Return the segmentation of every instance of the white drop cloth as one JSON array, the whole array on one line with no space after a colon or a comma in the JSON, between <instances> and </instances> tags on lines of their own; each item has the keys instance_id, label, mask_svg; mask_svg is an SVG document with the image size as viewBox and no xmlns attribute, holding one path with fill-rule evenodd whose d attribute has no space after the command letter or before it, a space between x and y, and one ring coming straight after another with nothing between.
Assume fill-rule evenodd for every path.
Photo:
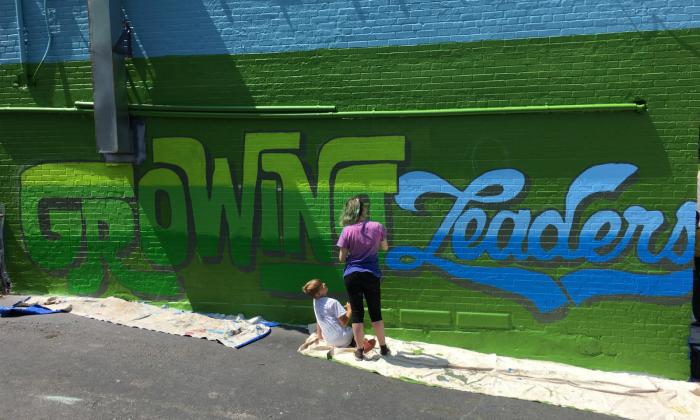
<instances>
[{"instance_id":1,"label":"white drop cloth","mask_svg":"<svg viewBox=\"0 0 700 420\"><path fill-rule=\"evenodd\" d=\"M355 361L352 349L330 347L324 341L318 342L313 333L298 350L303 354L314 357L329 358L359 368L376 372L384 376L420 382L430 385L496 396L536 401L634 419L700 419L700 384L677 381L644 375L592 370L558 363L520 359L480 353L463 349L418 342L409 342L387 338L387 343L392 351L392 356L380 357L376 349L367 354L370 360Z\"/></svg>"},{"instance_id":2,"label":"white drop cloth","mask_svg":"<svg viewBox=\"0 0 700 420\"><path fill-rule=\"evenodd\" d=\"M234 316L220 316L212 317L196 313L182 311L170 308L161 308L143 303L126 301L115 297L101 298L69 297L31 297L21 304L30 306L35 303L53 309L60 309L80 316L127 326L177 335L195 337L219 342L228 347L239 348L269 334L271 328L264 324L262 319L258 317L248 320L244 319L242 315Z\"/></svg>"}]
</instances>

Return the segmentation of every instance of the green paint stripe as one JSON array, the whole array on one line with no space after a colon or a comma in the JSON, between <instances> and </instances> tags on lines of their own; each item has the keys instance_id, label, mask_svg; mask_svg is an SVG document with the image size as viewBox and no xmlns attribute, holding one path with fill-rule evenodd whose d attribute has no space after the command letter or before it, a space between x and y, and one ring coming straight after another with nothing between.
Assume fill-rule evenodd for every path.
<instances>
[{"instance_id":1,"label":"green paint stripe","mask_svg":"<svg viewBox=\"0 0 700 420\"><path fill-rule=\"evenodd\" d=\"M459 329L512 329L512 325L511 314L505 313L492 313L470 312L457 312L456 317L456 324Z\"/></svg>"},{"instance_id":2,"label":"green paint stripe","mask_svg":"<svg viewBox=\"0 0 700 420\"><path fill-rule=\"evenodd\" d=\"M422 326L430 328L442 328L450 326L452 317L450 311L424 310L401 309L399 313L401 324L407 326Z\"/></svg>"},{"instance_id":3,"label":"green paint stripe","mask_svg":"<svg viewBox=\"0 0 700 420\"><path fill-rule=\"evenodd\" d=\"M318 279L326 283L331 295L341 295L345 293L344 286L342 280L342 267L326 266L311 264L265 264L260 267L261 288L271 291L289 293L303 297L302 288L305 283L312 279Z\"/></svg>"}]
</instances>

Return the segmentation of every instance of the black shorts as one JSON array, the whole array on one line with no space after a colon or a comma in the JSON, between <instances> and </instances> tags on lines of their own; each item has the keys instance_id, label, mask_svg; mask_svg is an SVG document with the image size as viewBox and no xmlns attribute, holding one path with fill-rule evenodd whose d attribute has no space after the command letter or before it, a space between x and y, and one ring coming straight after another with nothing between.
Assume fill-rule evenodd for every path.
<instances>
[{"instance_id":1,"label":"black shorts","mask_svg":"<svg viewBox=\"0 0 700 420\"><path fill-rule=\"evenodd\" d=\"M372 322L382 321L381 308L380 279L370 272L354 272L344 277L345 285L347 291L352 312L351 317L352 323L362 323L364 319L364 300L366 299L368 307L368 311Z\"/></svg>"}]
</instances>

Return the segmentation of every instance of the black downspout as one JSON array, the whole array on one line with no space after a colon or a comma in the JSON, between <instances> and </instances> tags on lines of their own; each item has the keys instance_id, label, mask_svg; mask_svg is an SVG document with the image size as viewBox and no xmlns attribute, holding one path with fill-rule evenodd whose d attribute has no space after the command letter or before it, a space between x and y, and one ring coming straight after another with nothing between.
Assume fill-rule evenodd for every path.
<instances>
[{"instance_id":1,"label":"black downspout","mask_svg":"<svg viewBox=\"0 0 700 420\"><path fill-rule=\"evenodd\" d=\"M6 270L4 254L4 242L3 238L4 226L5 208L3 204L0 204L0 295L9 294L11 290L11 282L8 274Z\"/></svg>"},{"instance_id":2,"label":"black downspout","mask_svg":"<svg viewBox=\"0 0 700 420\"><path fill-rule=\"evenodd\" d=\"M123 16L121 0L88 0L90 47L92 66L95 132L97 149L107 162L122 163L139 163L144 159L139 152L145 148L141 146L145 129L143 122L129 117L125 60L131 53L131 44L132 28Z\"/></svg>"}]
</instances>

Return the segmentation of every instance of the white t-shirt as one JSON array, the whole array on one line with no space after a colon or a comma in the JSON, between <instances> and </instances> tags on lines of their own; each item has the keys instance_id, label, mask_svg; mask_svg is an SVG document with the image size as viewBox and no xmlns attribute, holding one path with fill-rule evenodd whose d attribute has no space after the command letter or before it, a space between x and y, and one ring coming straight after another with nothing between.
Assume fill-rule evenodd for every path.
<instances>
[{"instance_id":1,"label":"white t-shirt","mask_svg":"<svg viewBox=\"0 0 700 420\"><path fill-rule=\"evenodd\" d=\"M318 299L314 299L313 304L315 316L324 338L327 343L336 347L347 347L350 343L353 336L351 328L342 326L338 318L347 313L344 308L335 298L323 297Z\"/></svg>"}]
</instances>

